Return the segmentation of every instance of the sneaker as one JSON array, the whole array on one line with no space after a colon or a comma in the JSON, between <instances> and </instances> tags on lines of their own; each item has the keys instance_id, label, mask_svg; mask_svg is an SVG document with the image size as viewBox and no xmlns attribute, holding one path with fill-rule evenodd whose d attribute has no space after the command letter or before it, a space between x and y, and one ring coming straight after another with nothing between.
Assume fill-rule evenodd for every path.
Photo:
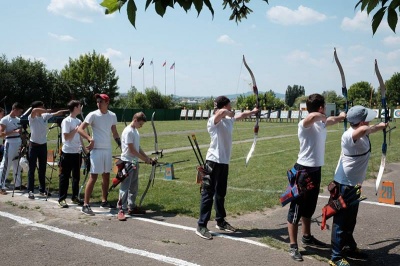
<instances>
[{"instance_id":1,"label":"sneaker","mask_svg":"<svg viewBox=\"0 0 400 266\"><path fill-rule=\"evenodd\" d=\"M346 246L343 249L344 255L349 258L355 259L359 259L364 260L368 259L368 254L365 252L364 252L358 248L351 249L350 247Z\"/></svg>"},{"instance_id":2,"label":"sneaker","mask_svg":"<svg viewBox=\"0 0 400 266\"><path fill-rule=\"evenodd\" d=\"M227 222L225 220L221 223L217 223L216 227L217 229L229 232L236 232L237 229L232 226Z\"/></svg>"},{"instance_id":3,"label":"sneaker","mask_svg":"<svg viewBox=\"0 0 400 266\"><path fill-rule=\"evenodd\" d=\"M83 205L85 206L82 206L81 212L87 215L93 216L96 214L90 209L92 208L88 205Z\"/></svg>"},{"instance_id":4,"label":"sneaker","mask_svg":"<svg viewBox=\"0 0 400 266\"><path fill-rule=\"evenodd\" d=\"M303 261L303 257L302 256L298 249L299 248L290 248L289 251L289 253L292 259L296 261Z\"/></svg>"},{"instance_id":5,"label":"sneaker","mask_svg":"<svg viewBox=\"0 0 400 266\"><path fill-rule=\"evenodd\" d=\"M210 232L207 227L199 226L198 225L196 232L197 235L205 239L211 240L212 238L213 240L213 237L211 233Z\"/></svg>"},{"instance_id":6,"label":"sneaker","mask_svg":"<svg viewBox=\"0 0 400 266\"><path fill-rule=\"evenodd\" d=\"M31 199L35 199L34 193L31 191L29 191L28 198Z\"/></svg>"},{"instance_id":7,"label":"sneaker","mask_svg":"<svg viewBox=\"0 0 400 266\"><path fill-rule=\"evenodd\" d=\"M4 189L0 189L0 195L6 195L9 193Z\"/></svg>"},{"instance_id":8,"label":"sneaker","mask_svg":"<svg viewBox=\"0 0 400 266\"><path fill-rule=\"evenodd\" d=\"M301 241L303 244L304 245L311 246L319 248L326 248L327 246L328 245L318 240L312 235L307 238L306 238L303 236L301 240Z\"/></svg>"},{"instance_id":9,"label":"sneaker","mask_svg":"<svg viewBox=\"0 0 400 266\"><path fill-rule=\"evenodd\" d=\"M58 202L58 204L60 207L61 208L68 208L69 207L65 200L62 200Z\"/></svg>"},{"instance_id":10,"label":"sneaker","mask_svg":"<svg viewBox=\"0 0 400 266\"><path fill-rule=\"evenodd\" d=\"M129 209L128 212L129 215L142 215L146 214L146 211L144 209L136 207L132 208L134 209Z\"/></svg>"},{"instance_id":11,"label":"sneaker","mask_svg":"<svg viewBox=\"0 0 400 266\"><path fill-rule=\"evenodd\" d=\"M109 209L116 208L116 206L107 201L103 202L101 202L100 207L101 208L105 208Z\"/></svg>"},{"instance_id":12,"label":"sneaker","mask_svg":"<svg viewBox=\"0 0 400 266\"><path fill-rule=\"evenodd\" d=\"M126 221L126 218L123 210L120 210L117 215L117 219L120 221Z\"/></svg>"},{"instance_id":13,"label":"sneaker","mask_svg":"<svg viewBox=\"0 0 400 266\"><path fill-rule=\"evenodd\" d=\"M23 185L21 185L19 186L14 188L14 190L20 190L20 191L28 189L27 188L27 187Z\"/></svg>"},{"instance_id":14,"label":"sneaker","mask_svg":"<svg viewBox=\"0 0 400 266\"><path fill-rule=\"evenodd\" d=\"M329 260L329 265L334 266L350 266L349 262L345 259L344 258L337 261L335 261Z\"/></svg>"},{"instance_id":15,"label":"sneaker","mask_svg":"<svg viewBox=\"0 0 400 266\"><path fill-rule=\"evenodd\" d=\"M53 195L49 192L46 191L38 193L41 195L39 196L45 196L50 197Z\"/></svg>"},{"instance_id":16,"label":"sneaker","mask_svg":"<svg viewBox=\"0 0 400 266\"><path fill-rule=\"evenodd\" d=\"M78 198L76 197L75 197L71 199L71 202L74 204L76 204L80 206L83 206L84 202Z\"/></svg>"}]
</instances>

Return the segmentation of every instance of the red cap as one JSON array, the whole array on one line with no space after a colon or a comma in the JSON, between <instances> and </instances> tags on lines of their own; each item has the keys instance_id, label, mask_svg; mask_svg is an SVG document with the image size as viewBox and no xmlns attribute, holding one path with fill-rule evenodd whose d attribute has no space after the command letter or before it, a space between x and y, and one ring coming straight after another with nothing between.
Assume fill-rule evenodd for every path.
<instances>
[{"instance_id":1,"label":"red cap","mask_svg":"<svg viewBox=\"0 0 400 266\"><path fill-rule=\"evenodd\" d=\"M95 94L95 98L98 99L96 98L100 98L106 101L107 102L109 102L109 96L106 94Z\"/></svg>"}]
</instances>

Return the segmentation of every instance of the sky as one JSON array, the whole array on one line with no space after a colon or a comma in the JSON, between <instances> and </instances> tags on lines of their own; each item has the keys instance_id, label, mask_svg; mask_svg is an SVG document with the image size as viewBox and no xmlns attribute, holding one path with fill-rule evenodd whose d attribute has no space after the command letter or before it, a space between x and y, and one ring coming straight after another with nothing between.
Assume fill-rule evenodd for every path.
<instances>
[{"instance_id":1,"label":"sky","mask_svg":"<svg viewBox=\"0 0 400 266\"><path fill-rule=\"evenodd\" d=\"M270 0L269 4L260 0L252 0L248 5L254 12L238 24L229 20L231 11L222 7L222 1L212 1L215 13L213 18L206 6L199 16L194 8L187 13L177 5L175 9L169 8L163 18L157 15L152 5L145 11L145 1L136 0L137 9L136 30L130 23L126 14L126 5L122 7L121 12L106 16L99 0L42 0L38 1L12 1L2 7L0 19L0 54L4 54L10 60L18 56L28 59L42 61L49 70L61 70L68 64L69 58L75 59L82 55L95 51L107 57L116 71L120 93L126 93L133 84L141 92L144 88L156 86L162 94L175 94L179 96L214 96L251 92L251 77L241 62L243 54L254 74L259 91L272 91L284 94L288 86L303 85L307 94L333 90L341 95L341 81L338 69L333 59L333 52L335 47L344 70L348 87L358 81L367 81L376 89L379 83L374 72L374 60L377 59L383 79L387 80L395 73L400 71L400 36L392 32L384 20L374 36L371 29L371 16L354 8L358 0L278 0ZM144 57L144 68L137 68Z\"/></svg>"}]
</instances>

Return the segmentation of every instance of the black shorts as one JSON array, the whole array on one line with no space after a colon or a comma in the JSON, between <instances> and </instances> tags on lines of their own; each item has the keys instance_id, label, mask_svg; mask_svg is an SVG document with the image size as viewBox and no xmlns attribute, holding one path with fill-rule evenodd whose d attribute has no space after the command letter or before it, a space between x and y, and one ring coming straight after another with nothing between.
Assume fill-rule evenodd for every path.
<instances>
[{"instance_id":1,"label":"black shorts","mask_svg":"<svg viewBox=\"0 0 400 266\"><path fill-rule=\"evenodd\" d=\"M292 224L298 224L300 217L311 218L315 211L318 199L319 192L320 188L321 178L321 167L308 167L300 165L296 163L293 167L297 170L301 170L305 169L314 185L314 189L308 190L302 195L291 202L288 213L287 221Z\"/></svg>"}]
</instances>

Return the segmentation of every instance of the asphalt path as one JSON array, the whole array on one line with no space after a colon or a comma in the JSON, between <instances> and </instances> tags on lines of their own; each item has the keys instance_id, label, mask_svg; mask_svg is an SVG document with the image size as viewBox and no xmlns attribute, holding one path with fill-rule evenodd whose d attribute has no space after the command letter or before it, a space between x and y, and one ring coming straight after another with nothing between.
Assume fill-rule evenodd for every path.
<instances>
[{"instance_id":1,"label":"asphalt path","mask_svg":"<svg viewBox=\"0 0 400 266\"><path fill-rule=\"evenodd\" d=\"M123 265L283 265L326 265L330 255L330 250L313 249L301 246L301 251L304 256L304 262L294 262L287 253L288 239L286 225L287 207L278 207L236 217L228 217L228 221L240 230L236 233L225 233L215 228L215 221L210 221L209 228L214 234L214 240L205 240L195 235L196 219L165 213L148 212L145 216L129 217L127 221L121 222L116 219L116 210L105 210L95 206L93 209L97 214L93 217L82 214L78 206L71 204L69 209L59 209L54 196L47 201L39 197L34 200L27 199L27 193L16 193L14 197L10 195L0 196L0 247L2 252L0 257L1 265L108 265L112 264ZM363 195L367 196L367 200L361 202L355 234L359 247L369 254L369 260L349 260L352 265L400 265L400 226L399 222L400 204L397 200L395 205L382 204L378 202L374 187L374 180L364 182ZM320 240L330 244L330 227L332 220L328 220L326 230L320 230L320 211L327 201L328 193L324 190L320 197L312 226L312 232ZM389 164L386 168L384 179L395 182L395 193L400 187L399 175L400 164ZM274 241L276 248L263 242L264 237Z\"/></svg>"}]
</instances>

